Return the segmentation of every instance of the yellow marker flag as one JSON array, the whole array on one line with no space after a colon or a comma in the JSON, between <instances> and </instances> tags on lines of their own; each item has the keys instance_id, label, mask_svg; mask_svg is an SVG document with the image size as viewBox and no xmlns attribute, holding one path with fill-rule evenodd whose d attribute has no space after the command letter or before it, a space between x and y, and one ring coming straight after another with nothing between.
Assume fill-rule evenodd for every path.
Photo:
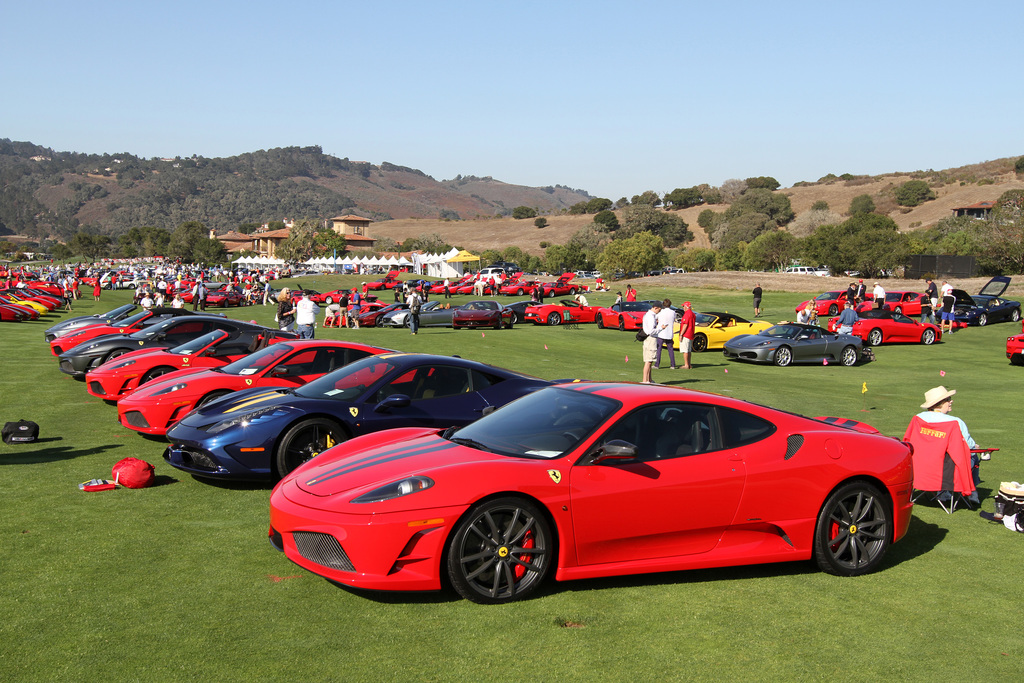
<instances>
[{"instance_id":1,"label":"yellow marker flag","mask_svg":"<svg viewBox=\"0 0 1024 683\"><path fill-rule=\"evenodd\" d=\"M868 389L865 381L862 385L862 394L865 393L867 393Z\"/></svg>"}]
</instances>

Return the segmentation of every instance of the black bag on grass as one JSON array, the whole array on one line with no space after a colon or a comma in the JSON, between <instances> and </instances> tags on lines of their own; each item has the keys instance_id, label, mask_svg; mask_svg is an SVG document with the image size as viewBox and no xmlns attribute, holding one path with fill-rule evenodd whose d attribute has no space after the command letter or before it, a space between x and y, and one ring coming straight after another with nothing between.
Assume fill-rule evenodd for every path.
<instances>
[{"instance_id":1,"label":"black bag on grass","mask_svg":"<svg viewBox=\"0 0 1024 683\"><path fill-rule=\"evenodd\" d=\"M38 424L32 421L20 420L15 422L6 422L1 431L3 441L8 444L23 443L27 443L37 441L39 430Z\"/></svg>"}]
</instances>

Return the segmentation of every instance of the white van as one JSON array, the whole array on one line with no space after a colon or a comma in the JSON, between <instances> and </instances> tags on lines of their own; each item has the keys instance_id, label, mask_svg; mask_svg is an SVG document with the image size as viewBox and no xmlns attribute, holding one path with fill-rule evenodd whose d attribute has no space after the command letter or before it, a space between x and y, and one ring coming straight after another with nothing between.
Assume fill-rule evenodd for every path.
<instances>
[{"instance_id":1,"label":"white van","mask_svg":"<svg viewBox=\"0 0 1024 683\"><path fill-rule=\"evenodd\" d=\"M805 274L812 275L816 274L816 269L811 267L803 266L793 266L785 269L785 273L801 274Z\"/></svg>"}]
</instances>

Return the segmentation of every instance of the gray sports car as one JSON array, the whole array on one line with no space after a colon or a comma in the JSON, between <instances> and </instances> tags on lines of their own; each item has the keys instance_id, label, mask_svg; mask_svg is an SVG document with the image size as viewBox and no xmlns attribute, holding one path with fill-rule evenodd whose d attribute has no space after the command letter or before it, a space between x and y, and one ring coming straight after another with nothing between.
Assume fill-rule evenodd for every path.
<instances>
[{"instance_id":1,"label":"gray sports car","mask_svg":"<svg viewBox=\"0 0 1024 683\"><path fill-rule=\"evenodd\" d=\"M855 336L835 333L816 326L793 323L781 323L755 334L737 336L725 342L723 352L726 359L768 363L773 363L778 366L787 366L793 363L815 363L836 362L846 366L855 365L861 357L862 340Z\"/></svg>"}]
</instances>

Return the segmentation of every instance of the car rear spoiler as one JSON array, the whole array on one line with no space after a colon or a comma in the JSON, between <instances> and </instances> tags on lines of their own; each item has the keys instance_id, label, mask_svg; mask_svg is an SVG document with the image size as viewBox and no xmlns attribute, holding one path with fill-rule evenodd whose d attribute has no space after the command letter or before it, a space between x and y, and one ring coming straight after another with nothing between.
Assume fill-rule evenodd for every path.
<instances>
[{"instance_id":1,"label":"car rear spoiler","mask_svg":"<svg viewBox=\"0 0 1024 683\"><path fill-rule=\"evenodd\" d=\"M846 428L855 431L868 434L878 434L879 430L868 424L847 418L819 416L812 418L831 425Z\"/></svg>"}]
</instances>

